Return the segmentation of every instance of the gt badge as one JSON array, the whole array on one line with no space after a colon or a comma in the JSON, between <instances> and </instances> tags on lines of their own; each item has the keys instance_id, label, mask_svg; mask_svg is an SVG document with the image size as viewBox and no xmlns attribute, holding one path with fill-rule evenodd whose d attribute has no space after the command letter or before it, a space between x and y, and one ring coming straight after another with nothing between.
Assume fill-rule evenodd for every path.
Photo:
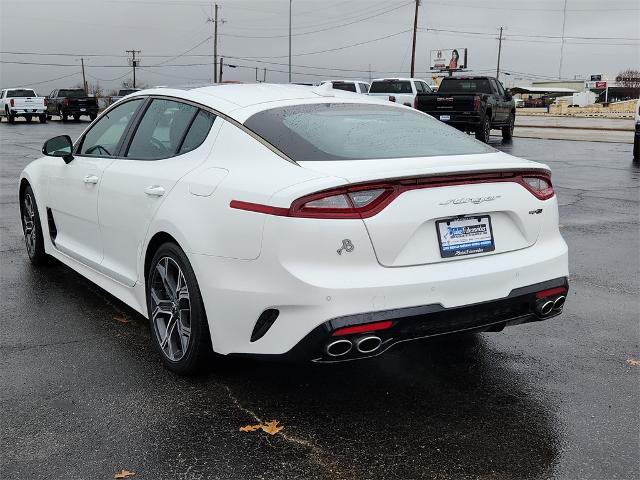
<instances>
[{"instance_id":1,"label":"gt badge","mask_svg":"<svg viewBox=\"0 0 640 480\"><path fill-rule=\"evenodd\" d=\"M343 240L342 241L342 245L337 251L337 252L340 256L344 250L348 253L352 252L355 248L353 244L350 239L345 239Z\"/></svg>"}]
</instances>

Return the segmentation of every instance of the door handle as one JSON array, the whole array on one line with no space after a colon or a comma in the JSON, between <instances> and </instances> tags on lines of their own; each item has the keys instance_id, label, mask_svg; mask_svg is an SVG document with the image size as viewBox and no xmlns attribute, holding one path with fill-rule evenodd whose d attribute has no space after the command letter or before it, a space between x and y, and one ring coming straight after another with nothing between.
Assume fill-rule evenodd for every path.
<instances>
[{"instance_id":1,"label":"door handle","mask_svg":"<svg viewBox=\"0 0 640 480\"><path fill-rule=\"evenodd\" d=\"M157 196L159 197L164 195L165 194L165 190L162 186L154 185L153 186L149 186L144 189L144 193L150 196Z\"/></svg>"},{"instance_id":2,"label":"door handle","mask_svg":"<svg viewBox=\"0 0 640 480\"><path fill-rule=\"evenodd\" d=\"M83 180L84 183L87 184L97 184L99 180L98 176L90 174L91 175L86 175Z\"/></svg>"}]
</instances>

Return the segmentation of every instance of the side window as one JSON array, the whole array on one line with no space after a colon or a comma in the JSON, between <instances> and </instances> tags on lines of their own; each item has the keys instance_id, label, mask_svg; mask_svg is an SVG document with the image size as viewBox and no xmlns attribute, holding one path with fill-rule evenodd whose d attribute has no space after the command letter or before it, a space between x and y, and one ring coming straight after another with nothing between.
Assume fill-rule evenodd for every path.
<instances>
[{"instance_id":1,"label":"side window","mask_svg":"<svg viewBox=\"0 0 640 480\"><path fill-rule=\"evenodd\" d=\"M425 91L422 82L416 81L415 84L417 93L425 93Z\"/></svg>"},{"instance_id":2,"label":"side window","mask_svg":"<svg viewBox=\"0 0 640 480\"><path fill-rule=\"evenodd\" d=\"M98 156L102 157L107 156L115 156L117 148L122 136L126 130L139 106L143 103L143 98L139 98L124 103L113 109L103 116L88 132L82 141L80 151L80 155Z\"/></svg>"},{"instance_id":3,"label":"side window","mask_svg":"<svg viewBox=\"0 0 640 480\"><path fill-rule=\"evenodd\" d=\"M423 87L424 93L432 93L433 91L430 86L423 82L421 82Z\"/></svg>"},{"instance_id":4,"label":"side window","mask_svg":"<svg viewBox=\"0 0 640 480\"><path fill-rule=\"evenodd\" d=\"M144 114L133 137L126 156L134 159L153 160L171 157L177 153L184 138L185 133L197 112L197 107L176 101L161 99L154 99Z\"/></svg>"},{"instance_id":5,"label":"side window","mask_svg":"<svg viewBox=\"0 0 640 480\"><path fill-rule=\"evenodd\" d=\"M496 84L496 83L495 79L491 78L490 77L490 82L493 93L499 94L499 90Z\"/></svg>"},{"instance_id":6,"label":"side window","mask_svg":"<svg viewBox=\"0 0 640 480\"><path fill-rule=\"evenodd\" d=\"M506 95L505 94L505 91L500 81L498 80L496 83L498 91L498 93L502 96Z\"/></svg>"},{"instance_id":7,"label":"side window","mask_svg":"<svg viewBox=\"0 0 640 480\"><path fill-rule=\"evenodd\" d=\"M368 93L369 88L367 84L363 83L360 83L360 87L361 93L365 94Z\"/></svg>"},{"instance_id":8,"label":"side window","mask_svg":"<svg viewBox=\"0 0 640 480\"><path fill-rule=\"evenodd\" d=\"M180 154L191 151L198 147L203 143L210 131L216 116L210 113L202 110L201 109L191 125L179 151Z\"/></svg>"},{"instance_id":9,"label":"side window","mask_svg":"<svg viewBox=\"0 0 640 480\"><path fill-rule=\"evenodd\" d=\"M5 93L4 89L0 94L0 99L4 98Z\"/></svg>"}]
</instances>

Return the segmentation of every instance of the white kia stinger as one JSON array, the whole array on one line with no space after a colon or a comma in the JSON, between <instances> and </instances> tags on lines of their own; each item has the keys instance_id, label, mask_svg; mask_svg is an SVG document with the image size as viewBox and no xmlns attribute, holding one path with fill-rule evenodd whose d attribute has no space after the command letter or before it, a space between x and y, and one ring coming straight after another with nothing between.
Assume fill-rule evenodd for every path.
<instances>
[{"instance_id":1,"label":"white kia stinger","mask_svg":"<svg viewBox=\"0 0 640 480\"><path fill-rule=\"evenodd\" d=\"M547 166L504 154L412 108L323 86L219 85L193 89L154 89L137 92L110 106L73 144L69 136L52 137L43 147L44 156L24 168L19 185L20 209L27 251L33 265L53 256L149 318L153 341L165 364L184 375L207 363L210 352L331 362L375 356L402 341L463 331L500 331L504 326L552 318L561 312L568 288L567 247L559 232L557 203Z\"/></svg>"}]
</instances>

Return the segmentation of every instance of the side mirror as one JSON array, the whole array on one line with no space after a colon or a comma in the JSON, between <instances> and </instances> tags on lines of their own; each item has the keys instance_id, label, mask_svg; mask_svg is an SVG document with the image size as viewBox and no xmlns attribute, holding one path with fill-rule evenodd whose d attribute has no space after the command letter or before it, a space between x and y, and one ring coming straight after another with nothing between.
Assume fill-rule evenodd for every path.
<instances>
[{"instance_id":1,"label":"side mirror","mask_svg":"<svg viewBox=\"0 0 640 480\"><path fill-rule=\"evenodd\" d=\"M62 136L57 136L50 139L45 142L42 149L42 153L47 156L60 157L68 164L73 160L72 149L73 151L73 145L71 139L68 135L60 135Z\"/></svg>"},{"instance_id":2,"label":"side mirror","mask_svg":"<svg viewBox=\"0 0 640 480\"><path fill-rule=\"evenodd\" d=\"M505 97L509 100L511 100L513 97L512 91L509 89L508 88L505 92Z\"/></svg>"}]
</instances>

